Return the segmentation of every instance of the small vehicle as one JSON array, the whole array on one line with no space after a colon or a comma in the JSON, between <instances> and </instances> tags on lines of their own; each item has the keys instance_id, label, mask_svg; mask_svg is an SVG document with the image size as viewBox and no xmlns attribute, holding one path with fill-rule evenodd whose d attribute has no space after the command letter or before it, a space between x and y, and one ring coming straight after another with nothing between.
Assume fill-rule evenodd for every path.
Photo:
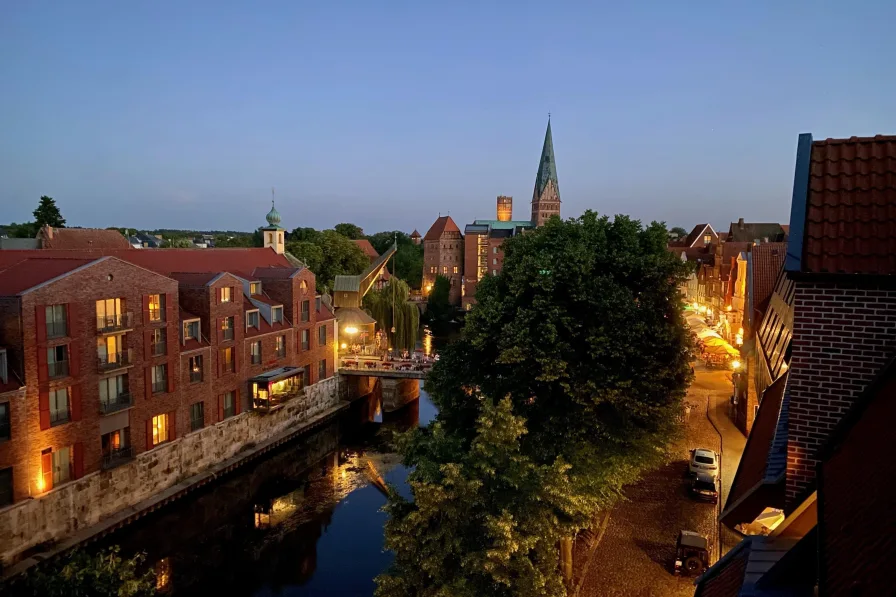
<instances>
[{"instance_id":1,"label":"small vehicle","mask_svg":"<svg viewBox=\"0 0 896 597\"><path fill-rule=\"evenodd\" d=\"M691 482L690 489L690 493L691 497L697 500L710 502L714 504L718 503L718 490L716 480L713 476L701 472L696 475Z\"/></svg>"},{"instance_id":2,"label":"small vehicle","mask_svg":"<svg viewBox=\"0 0 896 597\"><path fill-rule=\"evenodd\" d=\"M691 475L696 475L700 473L710 474L713 478L717 478L719 473L719 458L717 453L712 450L702 448L698 448L691 451L691 456L688 467L688 473Z\"/></svg>"},{"instance_id":3,"label":"small vehicle","mask_svg":"<svg viewBox=\"0 0 896 597\"><path fill-rule=\"evenodd\" d=\"M678 577L683 574L687 576L696 576L702 574L709 566L708 542L706 538L692 531L682 530L679 534L676 547L676 556L673 574Z\"/></svg>"}]
</instances>

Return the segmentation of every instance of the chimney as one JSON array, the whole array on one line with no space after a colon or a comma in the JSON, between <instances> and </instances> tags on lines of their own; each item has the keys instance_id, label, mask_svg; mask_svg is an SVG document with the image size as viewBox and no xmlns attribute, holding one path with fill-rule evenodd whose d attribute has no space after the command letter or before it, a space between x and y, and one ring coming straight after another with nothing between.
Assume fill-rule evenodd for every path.
<instances>
[{"instance_id":1,"label":"chimney","mask_svg":"<svg viewBox=\"0 0 896 597\"><path fill-rule=\"evenodd\" d=\"M512 220L512 197L508 196L497 196L497 217L498 221L507 222Z\"/></svg>"},{"instance_id":2,"label":"chimney","mask_svg":"<svg viewBox=\"0 0 896 597\"><path fill-rule=\"evenodd\" d=\"M738 223L738 228L741 230L745 229L744 228L744 220L743 218L739 218Z\"/></svg>"},{"instance_id":3,"label":"chimney","mask_svg":"<svg viewBox=\"0 0 896 597\"><path fill-rule=\"evenodd\" d=\"M53 227L48 225L46 227L46 235L48 240L52 240L53 238Z\"/></svg>"}]
</instances>

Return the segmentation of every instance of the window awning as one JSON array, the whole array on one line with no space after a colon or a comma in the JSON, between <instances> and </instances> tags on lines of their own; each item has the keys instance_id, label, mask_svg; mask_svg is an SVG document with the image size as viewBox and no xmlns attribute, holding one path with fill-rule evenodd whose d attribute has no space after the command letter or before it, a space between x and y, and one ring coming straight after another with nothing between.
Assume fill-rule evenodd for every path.
<instances>
[{"instance_id":1,"label":"window awning","mask_svg":"<svg viewBox=\"0 0 896 597\"><path fill-rule=\"evenodd\" d=\"M268 371L253 377L248 380L251 383L268 384L299 375L304 372L304 367L297 367L287 366Z\"/></svg>"}]
</instances>

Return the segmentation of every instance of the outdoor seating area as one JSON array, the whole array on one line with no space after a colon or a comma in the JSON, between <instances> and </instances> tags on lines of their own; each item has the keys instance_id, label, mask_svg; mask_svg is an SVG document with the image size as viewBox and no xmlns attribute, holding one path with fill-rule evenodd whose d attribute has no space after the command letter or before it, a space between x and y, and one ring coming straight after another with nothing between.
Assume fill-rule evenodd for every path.
<instances>
[{"instance_id":1,"label":"outdoor seating area","mask_svg":"<svg viewBox=\"0 0 896 597\"><path fill-rule=\"evenodd\" d=\"M257 411L264 412L270 412L279 408L286 402L301 395L304 388L303 374L305 368L295 367L282 367L262 374L249 380L252 397L252 408Z\"/></svg>"},{"instance_id":2,"label":"outdoor seating area","mask_svg":"<svg viewBox=\"0 0 896 597\"><path fill-rule=\"evenodd\" d=\"M394 371L429 371L438 357L430 357L417 350L413 354L408 351L397 352L379 351L383 354L371 356L349 355L341 355L340 368L363 370Z\"/></svg>"}]
</instances>

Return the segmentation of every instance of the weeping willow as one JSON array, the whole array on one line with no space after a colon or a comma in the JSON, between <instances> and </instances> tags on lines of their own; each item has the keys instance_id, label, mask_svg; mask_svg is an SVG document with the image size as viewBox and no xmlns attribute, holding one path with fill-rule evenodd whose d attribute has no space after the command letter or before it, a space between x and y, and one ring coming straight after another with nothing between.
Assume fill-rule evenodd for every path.
<instances>
[{"instance_id":1,"label":"weeping willow","mask_svg":"<svg viewBox=\"0 0 896 597\"><path fill-rule=\"evenodd\" d=\"M363 306L377 322L377 330L382 329L388 336L391 346L395 348L413 350L416 344L420 316L418 308L415 304L408 302L409 294L409 287L405 282L393 276L387 284L380 290L373 289L366 294L363 300ZM393 323L393 293L394 291L395 319ZM393 324L396 329L396 333L392 335L391 330Z\"/></svg>"}]
</instances>

